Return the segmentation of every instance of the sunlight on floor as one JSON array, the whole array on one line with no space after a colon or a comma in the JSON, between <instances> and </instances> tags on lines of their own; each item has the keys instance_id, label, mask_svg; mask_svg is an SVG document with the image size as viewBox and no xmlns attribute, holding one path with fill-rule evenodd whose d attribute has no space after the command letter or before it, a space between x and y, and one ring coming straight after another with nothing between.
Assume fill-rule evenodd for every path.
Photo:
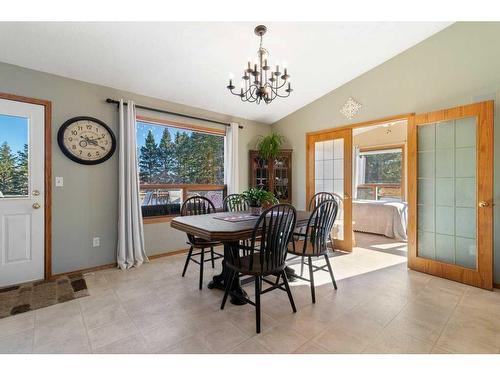
<instances>
[{"instance_id":1,"label":"sunlight on floor","mask_svg":"<svg viewBox=\"0 0 500 375\"><path fill-rule=\"evenodd\" d=\"M357 276L389 267L407 263L407 243L392 239L382 236L363 233L356 233L356 246L351 253L336 251L330 259L336 280L340 280ZM314 273L315 286L332 283L328 272L319 271ZM289 266L294 269L296 273L300 274L300 258L289 263ZM322 259L314 260L314 265L319 266L323 266L326 262ZM296 285L309 284L305 281L297 280L292 283ZM308 278L308 269L305 265L303 276Z\"/></svg>"}]
</instances>

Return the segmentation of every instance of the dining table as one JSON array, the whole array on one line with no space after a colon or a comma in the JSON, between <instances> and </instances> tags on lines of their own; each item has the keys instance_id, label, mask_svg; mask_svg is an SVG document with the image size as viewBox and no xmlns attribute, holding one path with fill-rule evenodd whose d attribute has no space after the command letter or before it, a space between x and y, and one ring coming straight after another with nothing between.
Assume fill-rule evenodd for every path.
<instances>
[{"instance_id":1,"label":"dining table","mask_svg":"<svg viewBox=\"0 0 500 375\"><path fill-rule=\"evenodd\" d=\"M175 217L170 223L171 227L207 241L211 241L222 242L224 249L224 259L228 259L233 255L239 251L239 245L240 241L248 240L252 237L254 228L259 216L254 216L247 212L217 212L217 213L198 215ZM231 286L231 296L230 303L237 305L241 305L246 304L246 293L241 286L240 279L238 275ZM222 264L222 272L214 276L208 285L209 289L217 288L225 291L225 283L228 278L229 270L224 261ZM296 224L296 228L302 227L306 226L310 216L310 212L297 210ZM293 269L287 267L286 271L288 276L293 278L294 273Z\"/></svg>"}]
</instances>

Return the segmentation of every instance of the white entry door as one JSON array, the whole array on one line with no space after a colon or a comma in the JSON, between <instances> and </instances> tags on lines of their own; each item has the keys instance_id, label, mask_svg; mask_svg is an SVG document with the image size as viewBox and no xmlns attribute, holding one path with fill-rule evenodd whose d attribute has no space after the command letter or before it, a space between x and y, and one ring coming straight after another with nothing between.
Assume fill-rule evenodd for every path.
<instances>
[{"instance_id":1,"label":"white entry door","mask_svg":"<svg viewBox=\"0 0 500 375\"><path fill-rule=\"evenodd\" d=\"M44 278L44 125L44 106L8 100L0 99L0 287Z\"/></svg>"}]
</instances>

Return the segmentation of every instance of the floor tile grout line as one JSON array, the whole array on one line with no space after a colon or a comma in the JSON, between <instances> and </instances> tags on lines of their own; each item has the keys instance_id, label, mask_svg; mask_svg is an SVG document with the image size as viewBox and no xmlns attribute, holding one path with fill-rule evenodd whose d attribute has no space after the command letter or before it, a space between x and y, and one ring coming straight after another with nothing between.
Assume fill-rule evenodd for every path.
<instances>
[{"instance_id":1,"label":"floor tile grout line","mask_svg":"<svg viewBox=\"0 0 500 375\"><path fill-rule=\"evenodd\" d=\"M124 311L130 321L134 327L136 331L140 334L143 339L145 344L146 344L146 347L149 347L145 338L142 333L142 332L136 325L134 321L127 310L122 304L123 302L116 293L115 289L113 287L112 289L113 293L116 298L119 305ZM132 334L131 334L127 336L108 344L101 346L103 347L107 345L110 345L124 339L132 336Z\"/></svg>"},{"instance_id":2,"label":"floor tile grout line","mask_svg":"<svg viewBox=\"0 0 500 375\"><path fill-rule=\"evenodd\" d=\"M431 352L433 351L442 335L448 324L455 312L458 306L462 301L465 295L465 289L459 300L454 307L448 318L440 331L439 335L438 335L432 348L431 347Z\"/></svg>"},{"instance_id":3,"label":"floor tile grout line","mask_svg":"<svg viewBox=\"0 0 500 375\"><path fill-rule=\"evenodd\" d=\"M106 277L105 272L103 275L109 285L109 289L110 289L118 304L124 311L130 321L134 326L136 330L140 332L142 337L142 334L131 318L128 314L127 310L123 307L121 299L118 296L114 288L110 282ZM126 336L107 344L94 348L90 340L90 336L88 326L84 317L83 310L82 311L82 318L86 327L87 335L89 342L91 352L95 354L95 350L105 346L110 345L126 338L132 336L132 334ZM92 328L92 330L111 324L115 322L120 319L115 319L115 320L102 324ZM80 308L81 310L81 303Z\"/></svg>"},{"instance_id":4,"label":"floor tile grout line","mask_svg":"<svg viewBox=\"0 0 500 375\"><path fill-rule=\"evenodd\" d=\"M78 306L79 304L80 315L81 313L83 323L85 327L85 331L88 345L89 347L89 351L92 353L94 353L91 343L90 338L88 325L85 318L81 303L81 301L79 301Z\"/></svg>"}]
</instances>

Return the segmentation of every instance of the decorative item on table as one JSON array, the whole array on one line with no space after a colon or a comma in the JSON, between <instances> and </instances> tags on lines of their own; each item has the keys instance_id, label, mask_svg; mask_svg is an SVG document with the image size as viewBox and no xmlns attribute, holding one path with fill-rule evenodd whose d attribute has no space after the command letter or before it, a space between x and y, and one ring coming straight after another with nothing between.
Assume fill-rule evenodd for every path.
<instances>
[{"instance_id":1,"label":"decorative item on table","mask_svg":"<svg viewBox=\"0 0 500 375\"><path fill-rule=\"evenodd\" d=\"M257 143L257 149L260 155L264 159L269 159L277 157L282 146L284 142L284 138L280 133L273 132L269 135L260 137Z\"/></svg>"},{"instance_id":2,"label":"decorative item on table","mask_svg":"<svg viewBox=\"0 0 500 375\"><path fill-rule=\"evenodd\" d=\"M266 207L270 205L275 204L277 200L273 193L259 188L252 187L241 194L242 198L247 200L249 204L251 214L257 216L261 214L263 206Z\"/></svg>"}]
</instances>

